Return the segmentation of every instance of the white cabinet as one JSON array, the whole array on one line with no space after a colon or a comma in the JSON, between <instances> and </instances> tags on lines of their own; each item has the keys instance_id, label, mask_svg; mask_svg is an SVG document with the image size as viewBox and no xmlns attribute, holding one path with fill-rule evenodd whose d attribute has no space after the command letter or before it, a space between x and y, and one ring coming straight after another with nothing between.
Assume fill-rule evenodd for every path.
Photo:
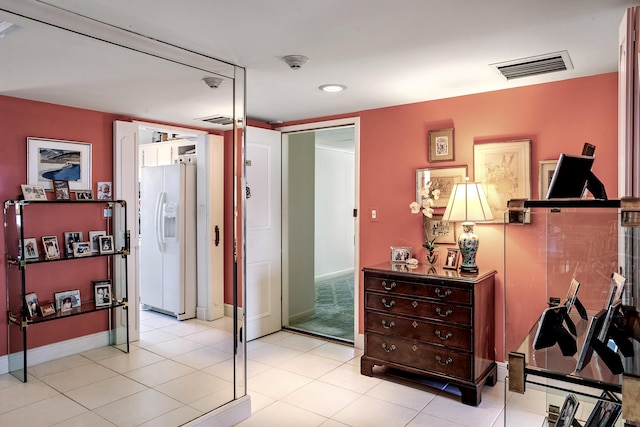
<instances>
[{"instance_id":1,"label":"white cabinet","mask_svg":"<svg viewBox=\"0 0 640 427\"><path fill-rule=\"evenodd\" d=\"M196 149L195 142L183 139L175 140L157 143L140 144L140 163L141 167L151 166L168 165L180 162L191 163L195 163L195 151Z\"/></svg>"}]
</instances>

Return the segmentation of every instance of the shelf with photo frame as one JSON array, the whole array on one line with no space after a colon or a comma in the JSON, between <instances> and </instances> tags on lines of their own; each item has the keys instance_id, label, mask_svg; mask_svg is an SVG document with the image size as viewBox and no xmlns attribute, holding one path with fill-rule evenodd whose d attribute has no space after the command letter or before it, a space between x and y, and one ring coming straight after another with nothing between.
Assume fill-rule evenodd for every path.
<instances>
[{"instance_id":1,"label":"shelf with photo frame","mask_svg":"<svg viewBox=\"0 0 640 427\"><path fill-rule=\"evenodd\" d=\"M634 397L640 388L640 317L637 310L638 274L633 266L632 250L640 249L640 224L635 219L640 211L637 199L624 198L620 200L527 200L511 205L512 212L505 213L504 242L505 359L508 363L508 375L505 381L505 425L513 425L523 412L544 414L544 425L569 426L612 426L627 422L640 422L640 406ZM565 407L579 406L574 415L568 416Z\"/></svg>"},{"instance_id":2,"label":"shelf with photo frame","mask_svg":"<svg viewBox=\"0 0 640 427\"><path fill-rule=\"evenodd\" d=\"M15 200L6 201L4 207L4 226L6 253L6 274L9 334L8 347L8 371L23 382L27 382L28 355L31 348L26 346L28 335L30 342L40 342L44 345L75 338L73 322L89 323L98 331L106 324L110 345L129 353L128 324L128 309L127 257L129 253L129 235L126 218L126 202L118 200L72 200L62 199L45 201ZM52 329L59 328L53 321L61 321L58 335L63 338L50 338ZM95 242L83 240L83 236L96 238ZM65 239L70 235L74 238L69 240ZM87 316L79 320L76 316Z\"/></svg>"}]
</instances>

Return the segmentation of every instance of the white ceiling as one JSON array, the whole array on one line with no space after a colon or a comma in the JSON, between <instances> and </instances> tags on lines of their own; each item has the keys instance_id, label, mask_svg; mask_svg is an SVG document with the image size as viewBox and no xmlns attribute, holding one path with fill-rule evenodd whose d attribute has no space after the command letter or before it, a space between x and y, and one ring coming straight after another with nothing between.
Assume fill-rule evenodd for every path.
<instances>
[{"instance_id":1,"label":"white ceiling","mask_svg":"<svg viewBox=\"0 0 640 427\"><path fill-rule=\"evenodd\" d=\"M22 12L25 4L40 9L45 16L58 8L247 68L247 117L265 121L291 121L516 87L617 71L618 30L625 8L638 4L638 0L398 0L393 2L378 0L90 0L0 0L0 19L18 23L25 28L0 40L0 94L183 124L203 126L194 118L230 113L231 87L227 80L219 89L210 89L200 80L211 73L146 56L142 61L139 54L35 23L9 12ZM488 64L567 50L575 69L506 82ZM295 53L311 58L301 70L291 70L280 58ZM317 87L328 82L348 85L347 91L335 94L322 93ZM225 66L218 70L206 69L226 74Z\"/></svg>"}]
</instances>

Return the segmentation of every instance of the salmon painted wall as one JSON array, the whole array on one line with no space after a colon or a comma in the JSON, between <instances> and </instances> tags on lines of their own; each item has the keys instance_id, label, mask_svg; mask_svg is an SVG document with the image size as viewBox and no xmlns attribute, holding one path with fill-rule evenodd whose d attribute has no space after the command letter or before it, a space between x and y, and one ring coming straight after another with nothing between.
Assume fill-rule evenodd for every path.
<instances>
[{"instance_id":1,"label":"salmon painted wall","mask_svg":"<svg viewBox=\"0 0 640 427\"><path fill-rule=\"evenodd\" d=\"M468 165L469 177L473 179L473 144L526 139L531 139L531 177L532 197L537 199L538 160L558 159L560 152L579 154L585 141L596 145L596 159L593 170L605 185L609 198L617 198L617 72L603 75L427 102L364 111L360 113L360 267L389 261L389 246L412 246L418 259L424 259L422 217L410 213L409 204L415 197L415 172L417 168ZM504 229L502 224L480 224L475 228L480 240L477 265L498 270L496 285L496 343L498 361L503 359L503 332L504 264L503 243ZM427 152L427 131L451 127L455 129L455 161L429 164ZM374 206L378 211L378 221L369 221L370 211ZM526 295L521 295L521 305L526 305ZM362 307L359 327L363 330Z\"/></svg>"}]
</instances>

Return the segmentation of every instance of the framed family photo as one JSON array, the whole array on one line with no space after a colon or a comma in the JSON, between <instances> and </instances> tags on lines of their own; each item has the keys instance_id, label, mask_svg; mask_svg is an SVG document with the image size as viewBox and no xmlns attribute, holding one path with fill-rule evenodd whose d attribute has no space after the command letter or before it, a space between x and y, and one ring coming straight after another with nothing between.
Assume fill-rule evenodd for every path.
<instances>
[{"instance_id":1,"label":"framed family photo","mask_svg":"<svg viewBox=\"0 0 640 427\"><path fill-rule=\"evenodd\" d=\"M69 291L61 292L54 294L56 307L56 310L63 311L68 311L81 305L80 293L79 290L73 290Z\"/></svg>"},{"instance_id":2,"label":"framed family photo","mask_svg":"<svg viewBox=\"0 0 640 427\"><path fill-rule=\"evenodd\" d=\"M456 183L463 183L467 175L467 166L451 166L453 167L435 168L425 168L416 170L416 202L422 204L422 198L419 191L430 182L430 191L439 190L440 192L438 200L434 200L434 207L446 207L452 192L453 188Z\"/></svg>"},{"instance_id":3,"label":"framed family photo","mask_svg":"<svg viewBox=\"0 0 640 427\"><path fill-rule=\"evenodd\" d=\"M66 180L69 184L69 188L74 190L79 189L91 188L91 144L82 142L68 141L29 137L27 141L27 183L33 185L40 185L47 189L53 189L53 180Z\"/></svg>"},{"instance_id":4,"label":"framed family photo","mask_svg":"<svg viewBox=\"0 0 640 427\"><path fill-rule=\"evenodd\" d=\"M73 257L83 257L90 256L92 255L91 250L91 242L75 242L72 244L73 248Z\"/></svg>"},{"instance_id":5,"label":"framed family photo","mask_svg":"<svg viewBox=\"0 0 640 427\"><path fill-rule=\"evenodd\" d=\"M42 236L42 240L44 251L45 259L49 260L60 259L60 254L57 236Z\"/></svg>"},{"instance_id":6,"label":"framed family photo","mask_svg":"<svg viewBox=\"0 0 640 427\"><path fill-rule=\"evenodd\" d=\"M460 249L454 248L447 248L447 252L444 265L443 266L444 269L450 269L455 270L458 268L459 250Z\"/></svg>"},{"instance_id":7,"label":"framed family photo","mask_svg":"<svg viewBox=\"0 0 640 427\"><path fill-rule=\"evenodd\" d=\"M94 199L93 194L93 190L76 190L75 192L76 196L76 200L92 200Z\"/></svg>"},{"instance_id":8,"label":"framed family photo","mask_svg":"<svg viewBox=\"0 0 640 427\"><path fill-rule=\"evenodd\" d=\"M104 236L106 235L106 231L102 230L103 231L89 231L89 240L91 243L91 252L94 254L99 254L101 245L100 244L100 237Z\"/></svg>"},{"instance_id":9,"label":"framed family photo","mask_svg":"<svg viewBox=\"0 0 640 427\"><path fill-rule=\"evenodd\" d=\"M107 306L111 306L112 297L111 280L102 280L100 281L93 281L94 289L94 299L96 307Z\"/></svg>"},{"instance_id":10,"label":"framed family photo","mask_svg":"<svg viewBox=\"0 0 640 427\"><path fill-rule=\"evenodd\" d=\"M452 161L454 160L454 131L453 127L448 129L434 130L428 132L429 139L428 146L428 158L429 162Z\"/></svg>"},{"instance_id":11,"label":"framed family photo","mask_svg":"<svg viewBox=\"0 0 640 427\"><path fill-rule=\"evenodd\" d=\"M37 242L35 238L25 238L23 242L23 249L22 253L25 260L31 260L38 259L39 257Z\"/></svg>"},{"instance_id":12,"label":"framed family photo","mask_svg":"<svg viewBox=\"0 0 640 427\"><path fill-rule=\"evenodd\" d=\"M423 215L423 222L425 241L429 242L436 238L435 242L441 244L456 244L456 236L455 223L442 220L443 216L442 214L433 214L431 219Z\"/></svg>"},{"instance_id":13,"label":"framed family photo","mask_svg":"<svg viewBox=\"0 0 640 427\"><path fill-rule=\"evenodd\" d=\"M391 247L391 263L405 263L412 258L412 247Z\"/></svg>"},{"instance_id":14,"label":"framed family photo","mask_svg":"<svg viewBox=\"0 0 640 427\"><path fill-rule=\"evenodd\" d=\"M54 180L53 183L55 195L56 200L70 200L70 195L69 182L66 180Z\"/></svg>"},{"instance_id":15,"label":"framed family photo","mask_svg":"<svg viewBox=\"0 0 640 427\"><path fill-rule=\"evenodd\" d=\"M68 257L74 257L73 244L83 241L83 233L78 231L70 231L68 232L64 232L65 250L65 255Z\"/></svg>"},{"instance_id":16,"label":"framed family photo","mask_svg":"<svg viewBox=\"0 0 640 427\"><path fill-rule=\"evenodd\" d=\"M102 254L113 254L114 252L114 247L113 236L109 235L105 236L101 236L97 239L99 239L99 253Z\"/></svg>"},{"instance_id":17,"label":"framed family photo","mask_svg":"<svg viewBox=\"0 0 640 427\"><path fill-rule=\"evenodd\" d=\"M27 307L28 313L30 317L42 316L42 312L36 293L29 293L25 295L25 303Z\"/></svg>"},{"instance_id":18,"label":"framed family photo","mask_svg":"<svg viewBox=\"0 0 640 427\"><path fill-rule=\"evenodd\" d=\"M507 202L512 199L531 199L531 140L519 140L504 142L474 144L474 177L476 182L480 182L483 186L494 218L493 223L505 223L504 214L508 212Z\"/></svg>"}]
</instances>

